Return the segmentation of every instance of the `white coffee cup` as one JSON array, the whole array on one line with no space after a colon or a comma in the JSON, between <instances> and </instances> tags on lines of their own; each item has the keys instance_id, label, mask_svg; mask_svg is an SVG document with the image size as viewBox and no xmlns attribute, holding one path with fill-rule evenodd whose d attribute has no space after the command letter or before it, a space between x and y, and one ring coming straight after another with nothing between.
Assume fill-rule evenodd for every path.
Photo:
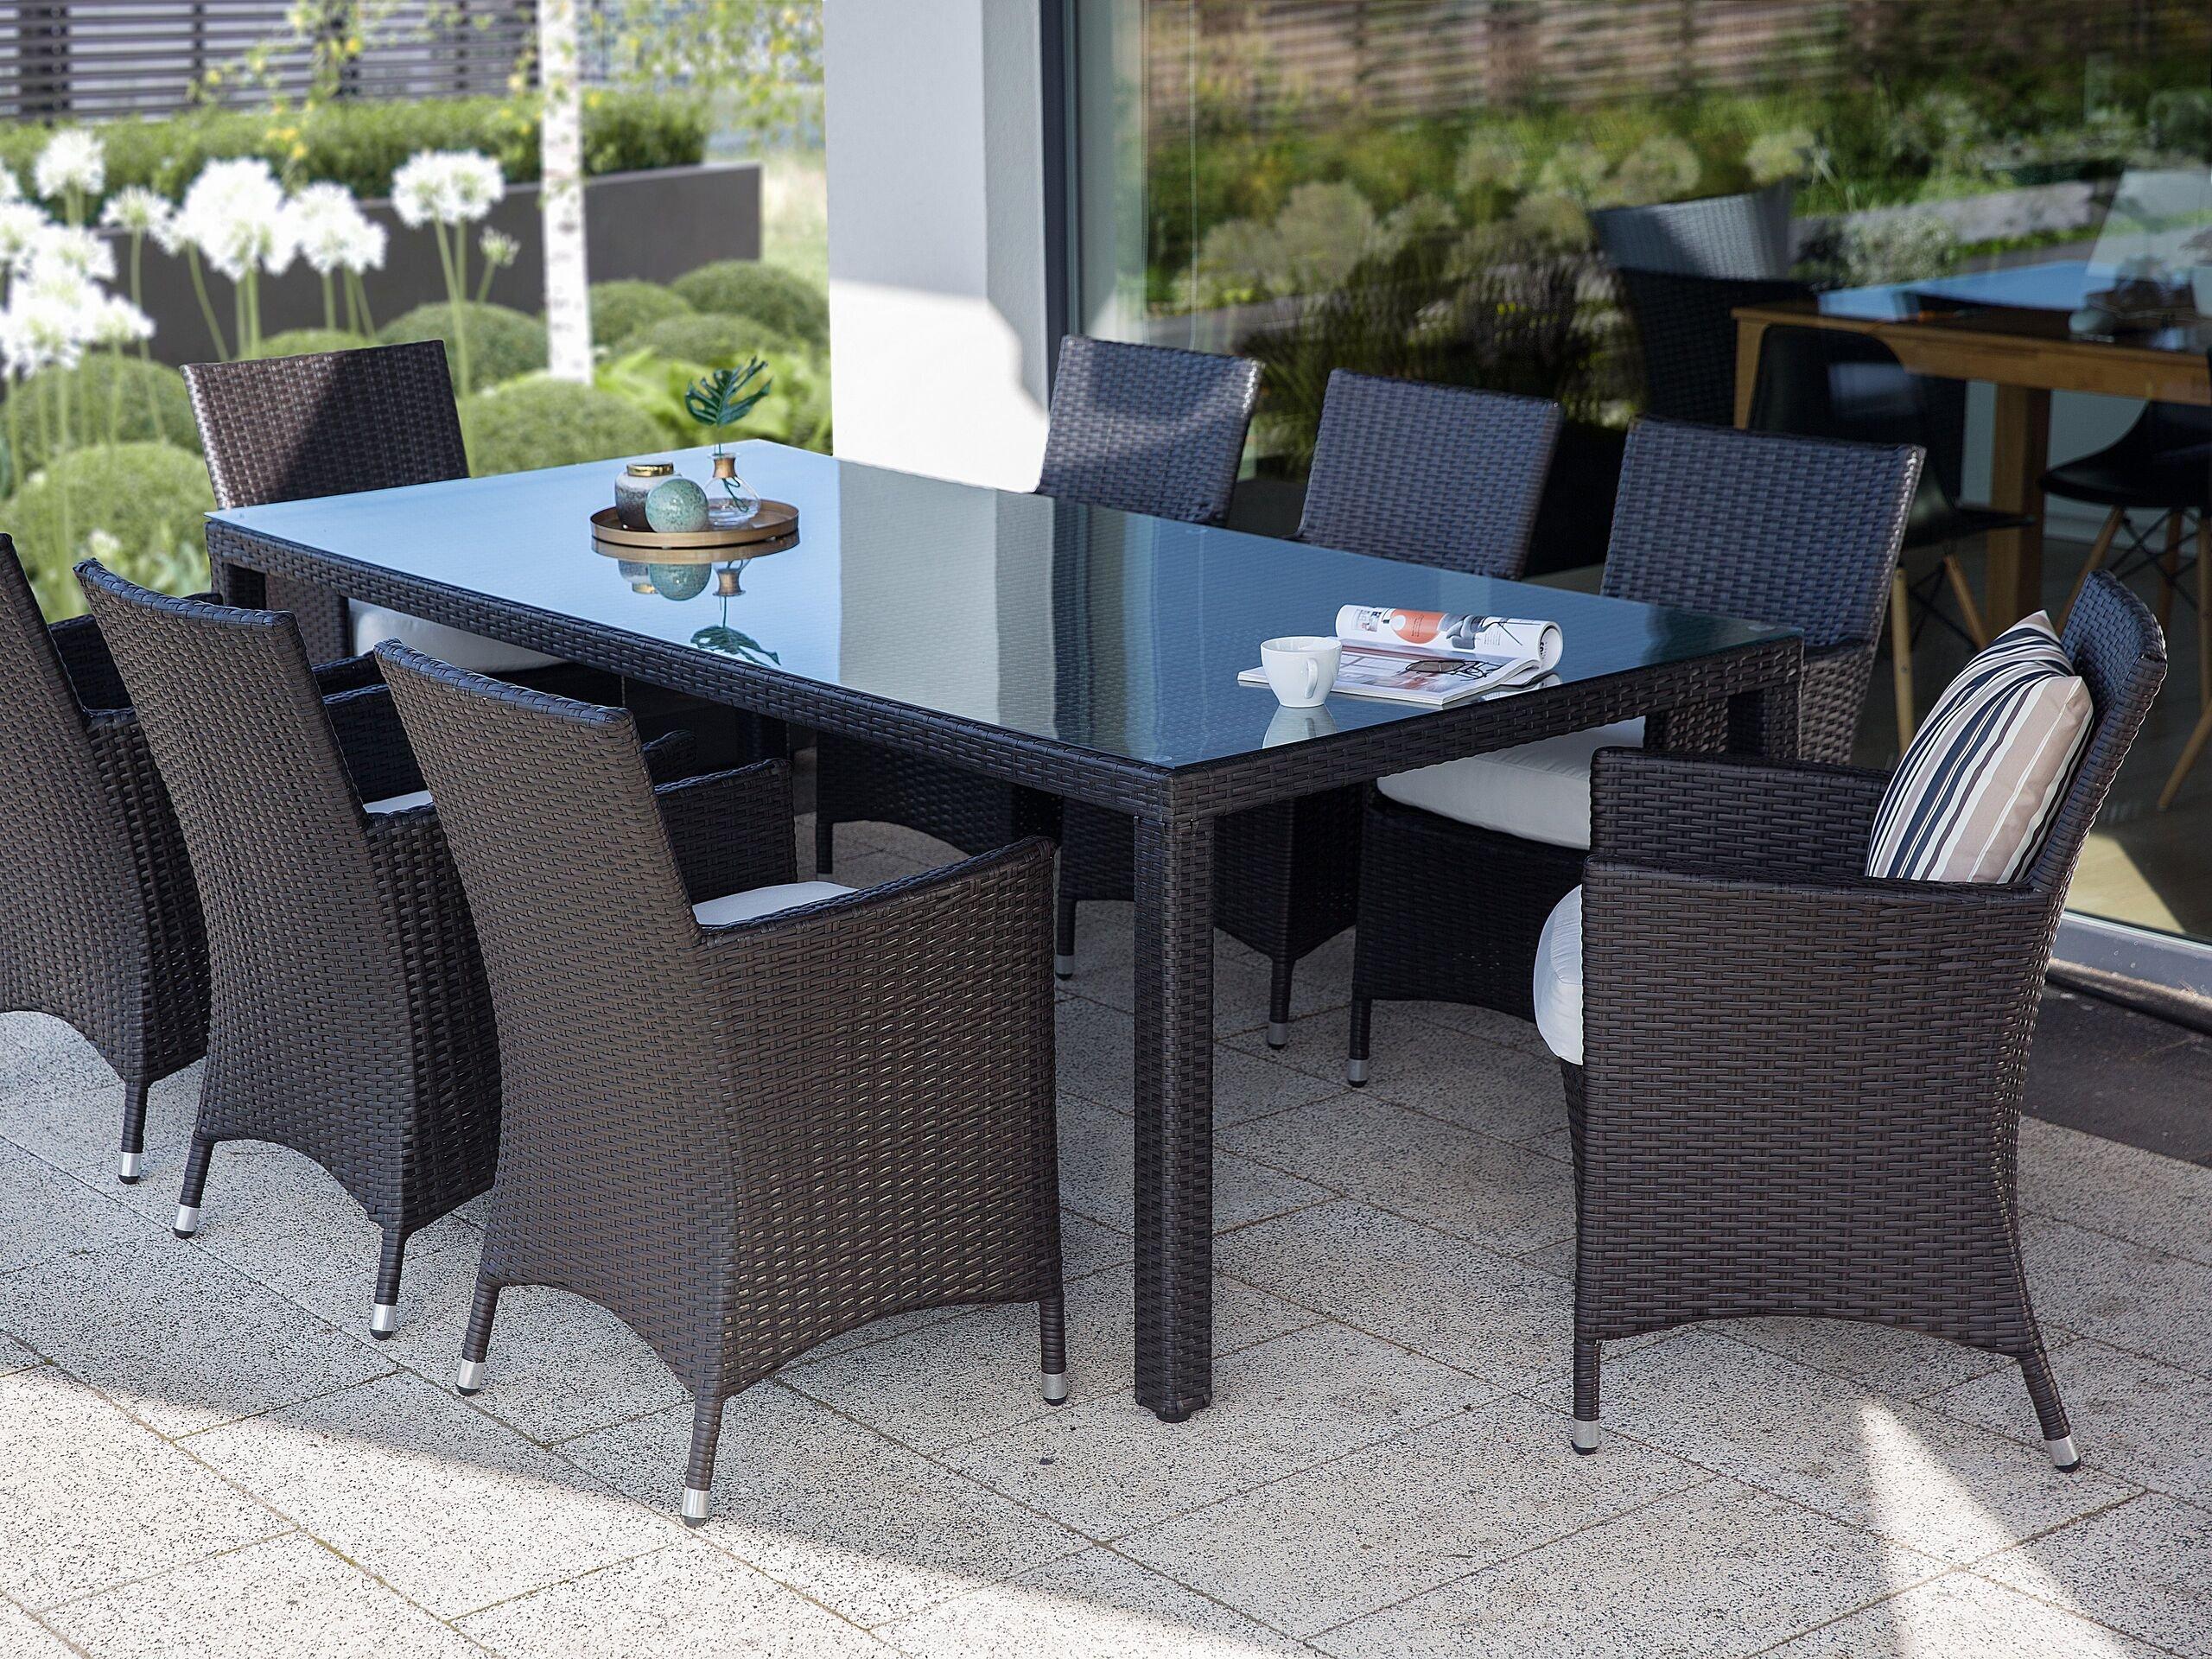
<instances>
[{"instance_id":1,"label":"white coffee cup","mask_svg":"<svg viewBox=\"0 0 2212 1659\"><path fill-rule=\"evenodd\" d=\"M1261 648L1263 671L1281 704L1291 708L1310 708L1322 703L1335 683L1341 657L1341 644L1334 636L1287 636L1264 641Z\"/></svg>"}]
</instances>

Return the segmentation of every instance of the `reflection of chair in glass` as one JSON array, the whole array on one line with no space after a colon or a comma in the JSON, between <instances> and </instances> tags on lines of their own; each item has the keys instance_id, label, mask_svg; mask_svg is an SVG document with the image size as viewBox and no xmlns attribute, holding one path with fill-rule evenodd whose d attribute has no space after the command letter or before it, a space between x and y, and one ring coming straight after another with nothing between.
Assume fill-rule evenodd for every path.
<instances>
[{"instance_id":1,"label":"reflection of chair in glass","mask_svg":"<svg viewBox=\"0 0 2212 1659\"><path fill-rule=\"evenodd\" d=\"M1763 336L1749 425L1755 429L1872 442L1912 443L1930 450L1941 439L1929 403L1929 382L1908 372L1885 344L1869 335L1834 328L1772 327ZM1892 577L1890 627L1900 748L1910 742L1915 724L1912 664L1915 606L1923 620L1933 617L1977 648L1987 641L1987 630L1957 556L1956 545L1962 538L2030 523L2017 515L1958 503L1938 467L1931 464L1923 473L1905 533L1905 556ZM1937 601L1947 586L1959 610L1957 622L1943 615ZM1923 570L1911 570L1915 552L1929 555Z\"/></svg>"},{"instance_id":2,"label":"reflection of chair in glass","mask_svg":"<svg viewBox=\"0 0 2212 1659\"><path fill-rule=\"evenodd\" d=\"M1647 419L1630 430L1603 582L1606 595L1794 626L1805 634L1799 749L1808 759L1839 762L1849 758L1879 632L1881 613L1922 459L1910 446L1845 443ZM1589 761L1597 748L1643 743L1644 721L1619 722L1382 779L1363 823L1348 1078L1364 1082L1374 1001L1452 1001L1530 1016L1530 971L1544 920L1579 880L1589 843ZM1686 737L1678 716L1666 735L1675 744Z\"/></svg>"},{"instance_id":3,"label":"reflection of chair in glass","mask_svg":"<svg viewBox=\"0 0 2212 1659\"><path fill-rule=\"evenodd\" d=\"M1357 374L1338 369L1330 375L1298 540L1503 578L1518 576L1525 567L1535 518L1563 416L1549 400ZM1268 1043L1286 1044L1295 963L1355 921L1363 788L1349 787L1224 817L1217 843L1217 925L1270 960ZM1055 957L1063 976L1073 971L1077 904L1134 896L1134 842L1128 818L1070 802L1065 807Z\"/></svg>"},{"instance_id":4,"label":"reflection of chair in glass","mask_svg":"<svg viewBox=\"0 0 2212 1659\"><path fill-rule=\"evenodd\" d=\"M1578 931L1554 931L1543 958L1548 1036L1562 1052L1579 1186L1573 1399L1576 1450L1599 1446L1600 1344L1697 1321L1779 1316L1866 1320L1939 1337L2018 1362L2052 1459L2067 1470L2078 1461L2024 1279L2014 1178L2020 1099L2039 993L2062 908L2081 849L2165 671L2164 644L2145 607L2109 577L2099 577L2069 623L2064 645L2094 702L2087 751L2021 879L1982 884L1867 878L1869 834L1889 779L1852 769L1613 752L1599 757L1593 785L1595 832Z\"/></svg>"},{"instance_id":5,"label":"reflection of chair in glass","mask_svg":"<svg viewBox=\"0 0 2212 1659\"><path fill-rule=\"evenodd\" d=\"M2196 567L2200 716L2158 798L2159 810L2169 808L2212 738L2212 409L2152 404L2120 443L2094 456L2054 469L2044 485L2051 493L2074 496L2097 479L2097 472L2080 473L2144 435L2141 448L2130 451L2107 477L2139 493L2135 505L2165 509L2166 541L2160 569L2162 625L2179 584L2178 555L2183 513L2192 510L2197 516ZM2125 512L2117 502L2075 593L2102 557ZM2147 556L2147 537L2138 538ZM2212 352L2208 352L2208 371L2212 371Z\"/></svg>"},{"instance_id":6,"label":"reflection of chair in glass","mask_svg":"<svg viewBox=\"0 0 2212 1659\"><path fill-rule=\"evenodd\" d=\"M778 761L654 790L628 714L514 688L387 645L379 652L472 900L499 1028L505 1124L459 1380L465 1392L480 1388L499 1294L506 1286L554 1285L610 1309L649 1344L695 1397L683 1517L704 1521L723 1402L797 1355L849 1328L905 1310L988 1301L1038 1305L1045 1398L1066 1397L1053 1089L1053 994L1044 970L1052 852L1040 839L864 892L794 880L789 776Z\"/></svg>"},{"instance_id":7,"label":"reflection of chair in glass","mask_svg":"<svg viewBox=\"0 0 2212 1659\"><path fill-rule=\"evenodd\" d=\"M1804 283L1781 279L1724 278L1656 271L1624 265L1618 271L1641 346L1646 383L1645 412L1652 416L1726 426L1734 421L1738 327L1733 314L1737 308L1809 299L1813 290Z\"/></svg>"}]
</instances>

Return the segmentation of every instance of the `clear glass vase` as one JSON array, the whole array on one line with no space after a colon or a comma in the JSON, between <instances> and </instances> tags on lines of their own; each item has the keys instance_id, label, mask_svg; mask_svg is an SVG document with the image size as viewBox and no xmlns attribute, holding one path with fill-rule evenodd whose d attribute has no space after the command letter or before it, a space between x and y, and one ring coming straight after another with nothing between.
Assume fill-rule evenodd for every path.
<instances>
[{"instance_id":1,"label":"clear glass vase","mask_svg":"<svg viewBox=\"0 0 2212 1659\"><path fill-rule=\"evenodd\" d=\"M709 492L709 521L715 528L734 528L751 522L760 511L762 499L736 473L734 457L718 450L713 457L714 488Z\"/></svg>"}]
</instances>

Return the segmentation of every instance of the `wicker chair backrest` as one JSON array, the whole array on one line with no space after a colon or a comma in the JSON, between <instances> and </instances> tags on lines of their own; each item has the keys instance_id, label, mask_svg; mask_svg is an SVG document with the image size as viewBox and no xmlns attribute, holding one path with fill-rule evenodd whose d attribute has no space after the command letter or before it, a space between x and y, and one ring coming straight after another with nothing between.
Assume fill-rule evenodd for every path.
<instances>
[{"instance_id":1,"label":"wicker chair backrest","mask_svg":"<svg viewBox=\"0 0 2212 1659\"><path fill-rule=\"evenodd\" d=\"M390 912L408 896L382 894L361 807L293 619L288 613L238 609L152 593L88 560L77 569L175 805L205 908L212 974L209 1089L219 1096L232 1060L261 1077L287 1077L302 1100L339 1106L361 1096L361 1065L404 1070L412 1051L407 980Z\"/></svg>"},{"instance_id":2,"label":"wicker chair backrest","mask_svg":"<svg viewBox=\"0 0 2212 1659\"><path fill-rule=\"evenodd\" d=\"M1226 516L1257 391L1260 365L1245 359L1071 335L1063 339L1052 392L1046 444L1037 493L1121 511L1199 524L1220 523Z\"/></svg>"},{"instance_id":3,"label":"wicker chair backrest","mask_svg":"<svg viewBox=\"0 0 2212 1659\"><path fill-rule=\"evenodd\" d=\"M1539 398L1365 375L1338 369L1329 378L1298 539L1353 552L1413 561L1488 576L1518 577L1526 567L1532 529L1563 416L1558 404Z\"/></svg>"},{"instance_id":4,"label":"wicker chair backrest","mask_svg":"<svg viewBox=\"0 0 2212 1659\"><path fill-rule=\"evenodd\" d=\"M2085 753L2026 878L2030 885L2051 897L2055 921L2082 848L2167 671L2164 632L2145 603L2107 571L2093 575L2071 610L2063 641L2092 697L2093 725Z\"/></svg>"},{"instance_id":5,"label":"wicker chair backrest","mask_svg":"<svg viewBox=\"0 0 2212 1659\"><path fill-rule=\"evenodd\" d=\"M11 542L0 534L0 746L8 758L6 779L0 785L0 991L10 1008L38 1009L74 1020L112 994L124 994L118 967L132 939L144 939L143 897L124 825L102 779L81 705Z\"/></svg>"},{"instance_id":6,"label":"wicker chair backrest","mask_svg":"<svg viewBox=\"0 0 2212 1659\"><path fill-rule=\"evenodd\" d=\"M1610 595L1800 628L1808 649L1872 641L1878 632L1923 461L1916 446L1854 443L1645 419L1629 434L1602 588Z\"/></svg>"},{"instance_id":7,"label":"wicker chair backrest","mask_svg":"<svg viewBox=\"0 0 2212 1659\"><path fill-rule=\"evenodd\" d=\"M218 507L225 509L467 477L468 467L442 341L432 340L333 353L187 365L185 371Z\"/></svg>"}]
</instances>

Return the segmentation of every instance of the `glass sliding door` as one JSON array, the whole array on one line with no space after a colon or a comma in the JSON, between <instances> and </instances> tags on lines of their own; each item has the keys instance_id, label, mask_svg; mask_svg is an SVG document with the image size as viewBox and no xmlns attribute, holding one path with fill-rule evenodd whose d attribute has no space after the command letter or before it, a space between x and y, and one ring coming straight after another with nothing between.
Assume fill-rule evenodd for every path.
<instances>
[{"instance_id":1,"label":"glass sliding door","mask_svg":"<svg viewBox=\"0 0 2212 1659\"><path fill-rule=\"evenodd\" d=\"M2002 8L1962 0L1084 0L1071 4L1075 316L1088 333L1256 357L1267 376L1236 511L1255 529L1291 528L1332 368L1539 394L1560 402L1570 422L1538 532L1535 572L1562 583L1597 579L1623 432L1643 413L1725 422L1736 418L1736 323L1708 278L1783 296L1899 294L1990 272L1992 306L2041 306L2063 337L2069 313L2130 283L2156 285L2183 353L2212 348L2212 8L2197 0L2015 0ZM2174 671L2076 880L2075 909L2181 939L2212 940L2212 753L2167 790L2212 690L2197 615L2199 519L2145 508L2113 540L2124 576L2167 617ZM1929 467L1956 500L1989 499L1995 397L1986 384L1920 382ZM2050 411L2053 462L2094 453L2146 419L2141 400L2059 392ZM2108 509L2053 495L2044 510L2044 600L2061 609ZM1912 669L1923 709L1971 651L1960 615L1941 604L1916 618ZM1879 674L1864 719L1861 759L1886 765L1900 741L1889 674ZM2212 415L2181 408L2166 439L2212 443ZM1980 543L1962 555L1979 583Z\"/></svg>"}]
</instances>

